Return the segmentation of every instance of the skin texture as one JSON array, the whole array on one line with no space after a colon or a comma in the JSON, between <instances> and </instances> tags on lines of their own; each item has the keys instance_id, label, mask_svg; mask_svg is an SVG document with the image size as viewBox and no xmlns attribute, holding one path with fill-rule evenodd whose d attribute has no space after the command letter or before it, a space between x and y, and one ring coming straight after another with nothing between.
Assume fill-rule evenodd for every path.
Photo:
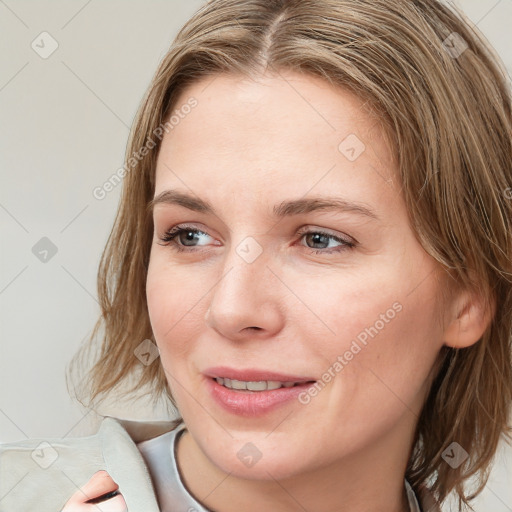
<instances>
[{"instance_id":1,"label":"skin texture","mask_svg":"<svg viewBox=\"0 0 512 512\"><path fill-rule=\"evenodd\" d=\"M153 209L155 229L147 281L147 300L152 327L169 384L188 429L177 448L180 471L189 490L208 507L219 512L272 510L278 512L301 510L330 511L408 511L403 480L416 423L432 376L431 371L442 345L465 346L475 342L485 327L477 301L467 294L459 294L448 304L440 304L440 294L443 272L417 241L409 224L392 149L386 144L382 126L360 99L317 78L286 72L253 80L223 74L188 86L176 103L176 108L194 96L199 104L164 137L157 162L155 196L170 188L190 193L211 203L217 215L194 212L178 205L157 204ZM366 328L384 323L378 331L306 405L295 400L263 416L248 419L225 411L206 393L204 369L222 364L237 369L264 369L321 379ZM377 213L378 220L347 212L311 212L277 220L272 215L272 207L285 200L316 196L334 196L369 206ZM183 222L203 232L191 243L184 234L173 241L189 252L179 252L161 241L166 231ZM236 250L246 237L254 237L263 252L252 262L245 261ZM257 463L247 468L236 455L250 441L263 455ZM297 234L304 227L310 232L323 231L358 243L352 250L333 239ZM401 309L386 322L376 323L394 304ZM356 159L343 142L352 133L351 143L361 154Z\"/></svg>"}]
</instances>

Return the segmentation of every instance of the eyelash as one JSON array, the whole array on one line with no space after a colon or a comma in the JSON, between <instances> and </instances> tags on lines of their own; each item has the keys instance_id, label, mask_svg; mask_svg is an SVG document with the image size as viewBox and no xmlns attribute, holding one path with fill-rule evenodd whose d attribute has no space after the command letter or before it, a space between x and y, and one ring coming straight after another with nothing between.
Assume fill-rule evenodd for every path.
<instances>
[{"instance_id":1,"label":"eyelash","mask_svg":"<svg viewBox=\"0 0 512 512\"><path fill-rule=\"evenodd\" d=\"M195 228L182 225L179 225L165 232L164 236L160 238L161 242L160 245L168 246L178 252L196 252L197 248L186 248L176 243L175 239L183 232L192 232L196 234L204 234L210 236L203 231L199 230ZM303 246L313 254L330 254L352 249L356 247L357 243L336 236L327 232L319 230L302 230L297 233L301 239L304 235L311 234L320 235L344 244L342 246L328 250L326 249L314 249Z\"/></svg>"}]
</instances>

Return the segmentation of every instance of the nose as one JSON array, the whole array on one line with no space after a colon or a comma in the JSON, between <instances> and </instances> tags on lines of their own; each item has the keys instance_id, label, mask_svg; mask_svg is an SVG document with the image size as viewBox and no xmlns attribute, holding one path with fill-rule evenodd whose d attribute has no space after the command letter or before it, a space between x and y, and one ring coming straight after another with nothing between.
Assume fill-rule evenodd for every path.
<instances>
[{"instance_id":1,"label":"nose","mask_svg":"<svg viewBox=\"0 0 512 512\"><path fill-rule=\"evenodd\" d=\"M246 338L254 339L256 337L260 339L274 336L282 329L284 321L284 307L282 302L286 288L276 276L277 269L267 266L275 267L264 251L253 261L245 261L236 248L235 246L226 259L221 277L211 291L209 307L205 315L205 323L226 338L240 341Z\"/></svg>"}]
</instances>

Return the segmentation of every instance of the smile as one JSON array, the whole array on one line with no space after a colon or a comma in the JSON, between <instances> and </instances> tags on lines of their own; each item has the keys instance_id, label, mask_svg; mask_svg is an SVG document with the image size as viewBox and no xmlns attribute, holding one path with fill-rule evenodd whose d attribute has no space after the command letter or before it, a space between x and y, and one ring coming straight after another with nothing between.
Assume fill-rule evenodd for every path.
<instances>
[{"instance_id":1,"label":"smile","mask_svg":"<svg viewBox=\"0 0 512 512\"><path fill-rule=\"evenodd\" d=\"M217 383L229 389L236 390L258 392L278 389L282 387L286 388L290 388L303 383L297 382L264 381L244 381L219 377L215 379Z\"/></svg>"}]
</instances>

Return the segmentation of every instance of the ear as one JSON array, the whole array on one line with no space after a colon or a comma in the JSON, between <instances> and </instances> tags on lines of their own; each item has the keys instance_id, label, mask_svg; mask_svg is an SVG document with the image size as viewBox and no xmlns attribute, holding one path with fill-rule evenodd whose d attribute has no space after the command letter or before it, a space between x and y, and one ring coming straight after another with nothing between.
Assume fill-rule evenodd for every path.
<instances>
[{"instance_id":1,"label":"ear","mask_svg":"<svg viewBox=\"0 0 512 512\"><path fill-rule=\"evenodd\" d=\"M490 304L486 304L484 293L476 291L471 292L466 290L460 293L452 303L452 316L443 334L443 341L445 345L454 348L465 348L471 346L480 340L495 314L496 307L494 295Z\"/></svg>"}]
</instances>

